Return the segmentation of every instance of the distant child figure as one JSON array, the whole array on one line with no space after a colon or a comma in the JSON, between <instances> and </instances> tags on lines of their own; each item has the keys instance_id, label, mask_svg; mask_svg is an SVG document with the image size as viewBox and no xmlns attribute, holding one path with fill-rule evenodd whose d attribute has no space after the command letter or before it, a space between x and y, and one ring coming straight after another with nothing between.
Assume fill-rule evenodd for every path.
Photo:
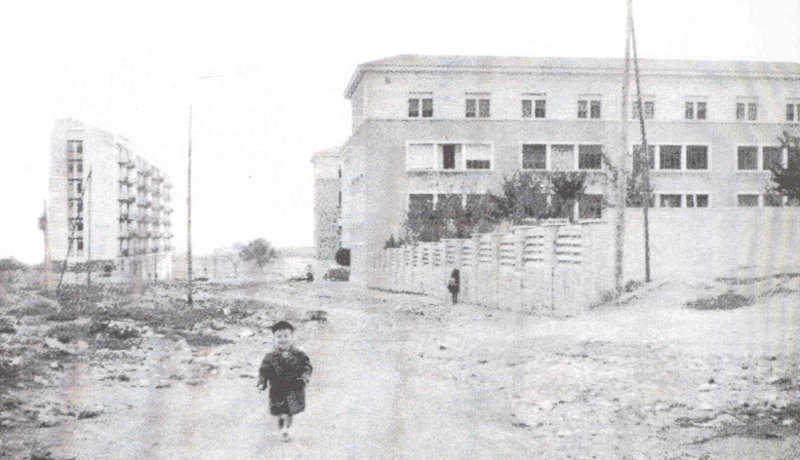
<instances>
[{"instance_id":1,"label":"distant child figure","mask_svg":"<svg viewBox=\"0 0 800 460\"><path fill-rule=\"evenodd\" d=\"M457 302L458 294L460 290L460 273L458 269L453 269L453 270L447 284L447 287L451 294L452 298L452 303L454 306Z\"/></svg>"},{"instance_id":2,"label":"distant child figure","mask_svg":"<svg viewBox=\"0 0 800 460\"><path fill-rule=\"evenodd\" d=\"M283 441L289 442L289 430L294 415L305 410L305 387L313 370L307 355L292 345L294 328L288 321L280 321L271 326L275 343L275 350L266 354L260 367L258 387L263 391L269 386L270 414L276 416Z\"/></svg>"}]
</instances>

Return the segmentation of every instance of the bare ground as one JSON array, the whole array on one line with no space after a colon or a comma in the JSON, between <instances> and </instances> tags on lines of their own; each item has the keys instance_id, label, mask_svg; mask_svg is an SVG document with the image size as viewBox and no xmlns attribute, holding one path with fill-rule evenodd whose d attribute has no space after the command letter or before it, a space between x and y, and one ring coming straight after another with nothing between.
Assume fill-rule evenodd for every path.
<instances>
[{"instance_id":1,"label":"bare ground","mask_svg":"<svg viewBox=\"0 0 800 460\"><path fill-rule=\"evenodd\" d=\"M237 288L216 286L201 288L198 315L164 313L162 303L179 309L180 286L162 287L139 293L115 293L112 297L128 299L100 313L88 298L75 317L52 305L33 308L28 292L10 293L0 311L17 311L15 316L3 315L13 332L0 333L5 367L1 368L0 453L8 458L99 459L254 459L258 458L335 459L667 458L800 458L799 298L800 278L793 275L760 278L741 276L704 282L663 282L645 286L615 302L573 318L546 317L460 305L454 308L427 297L369 291L341 283L251 285ZM298 346L308 353L315 367L305 413L297 416L293 443L281 444L267 412L266 394L256 390L257 364L270 345L269 325L280 316L298 322ZM74 341L60 344L44 337L57 325L76 324ZM328 321L301 321L312 310L325 310ZM136 330L134 337L112 340L115 334L124 338L127 325ZM136 312L121 318L118 309Z\"/></svg>"}]
</instances>

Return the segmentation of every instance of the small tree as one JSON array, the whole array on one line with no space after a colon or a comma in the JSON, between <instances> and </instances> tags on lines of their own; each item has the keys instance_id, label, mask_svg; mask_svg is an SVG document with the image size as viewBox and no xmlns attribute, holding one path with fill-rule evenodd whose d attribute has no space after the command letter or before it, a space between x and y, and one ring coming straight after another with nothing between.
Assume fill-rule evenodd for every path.
<instances>
[{"instance_id":1,"label":"small tree","mask_svg":"<svg viewBox=\"0 0 800 460\"><path fill-rule=\"evenodd\" d=\"M586 188L586 172L556 172L551 176L550 181L554 199L551 207L552 211L551 215L558 217L567 217L571 222L574 218L573 210L575 205L582 197Z\"/></svg>"},{"instance_id":2,"label":"small tree","mask_svg":"<svg viewBox=\"0 0 800 460\"><path fill-rule=\"evenodd\" d=\"M263 267L277 257L277 252L266 239L260 238L251 241L241 250L239 256L244 261L254 261L259 267Z\"/></svg>"},{"instance_id":3,"label":"small tree","mask_svg":"<svg viewBox=\"0 0 800 460\"><path fill-rule=\"evenodd\" d=\"M779 139L781 146L787 150L788 156L788 161L786 167L781 164L775 164L771 166L772 178L773 184L769 189L771 192L786 196L791 200L795 201L800 200L800 135L794 134L785 131Z\"/></svg>"}]
</instances>

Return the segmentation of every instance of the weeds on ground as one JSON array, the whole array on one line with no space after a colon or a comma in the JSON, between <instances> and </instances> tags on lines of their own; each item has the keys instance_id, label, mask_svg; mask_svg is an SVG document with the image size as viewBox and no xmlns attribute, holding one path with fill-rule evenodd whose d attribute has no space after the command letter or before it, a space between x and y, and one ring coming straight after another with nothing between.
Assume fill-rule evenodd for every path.
<instances>
[{"instance_id":1,"label":"weeds on ground","mask_svg":"<svg viewBox=\"0 0 800 460\"><path fill-rule=\"evenodd\" d=\"M16 329L13 323L8 319L4 317L0 317L0 334L16 334Z\"/></svg>"},{"instance_id":2,"label":"weeds on ground","mask_svg":"<svg viewBox=\"0 0 800 460\"><path fill-rule=\"evenodd\" d=\"M184 333L179 335L185 338L187 344L193 347L210 347L234 343L230 340L213 335L207 334L194 334Z\"/></svg>"},{"instance_id":3,"label":"weeds on ground","mask_svg":"<svg viewBox=\"0 0 800 460\"><path fill-rule=\"evenodd\" d=\"M752 299L743 295L728 290L728 292L715 296L703 298L688 302L685 305L689 308L699 310L729 310L741 308L749 305L752 303Z\"/></svg>"}]
</instances>

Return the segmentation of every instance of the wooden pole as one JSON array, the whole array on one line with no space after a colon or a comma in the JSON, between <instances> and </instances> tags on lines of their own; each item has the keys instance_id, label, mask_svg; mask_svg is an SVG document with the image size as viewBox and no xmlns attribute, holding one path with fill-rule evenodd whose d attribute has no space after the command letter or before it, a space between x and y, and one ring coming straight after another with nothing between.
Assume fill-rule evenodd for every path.
<instances>
[{"instance_id":1,"label":"wooden pole","mask_svg":"<svg viewBox=\"0 0 800 460\"><path fill-rule=\"evenodd\" d=\"M191 217L191 191L192 169L192 106L190 103L189 110L188 150L187 188L187 267L188 283L187 302L190 309L193 305L192 288L192 241L191 226L192 222Z\"/></svg>"},{"instance_id":2,"label":"wooden pole","mask_svg":"<svg viewBox=\"0 0 800 460\"><path fill-rule=\"evenodd\" d=\"M87 199L87 221L86 230L87 238L86 242L87 254L87 287L91 287L91 250L92 244L91 240L92 216L92 171L90 167L87 179L88 196Z\"/></svg>"},{"instance_id":3,"label":"wooden pole","mask_svg":"<svg viewBox=\"0 0 800 460\"><path fill-rule=\"evenodd\" d=\"M616 193L617 197L616 203L615 248L614 275L615 287L618 292L622 290L623 286L624 242L626 195L627 191L626 180L626 162L628 147L628 111L630 68L630 44L631 10L629 6L626 30L626 38L624 68L622 87L620 148L618 153ZM630 0L627 1L630 7Z\"/></svg>"},{"instance_id":4,"label":"wooden pole","mask_svg":"<svg viewBox=\"0 0 800 460\"><path fill-rule=\"evenodd\" d=\"M642 205L643 209L644 238L645 252L645 281L650 283L651 279L649 231L650 184L649 176L650 164L650 157L645 128L645 114L643 109L637 48L634 23L632 11L632 0L628 0L629 17L630 25L630 35L632 43L635 77L637 92L637 102L639 109L639 120L642 142L640 156L637 160L642 168L642 190L640 190L640 200L642 199L641 194L645 194Z\"/></svg>"}]
</instances>

